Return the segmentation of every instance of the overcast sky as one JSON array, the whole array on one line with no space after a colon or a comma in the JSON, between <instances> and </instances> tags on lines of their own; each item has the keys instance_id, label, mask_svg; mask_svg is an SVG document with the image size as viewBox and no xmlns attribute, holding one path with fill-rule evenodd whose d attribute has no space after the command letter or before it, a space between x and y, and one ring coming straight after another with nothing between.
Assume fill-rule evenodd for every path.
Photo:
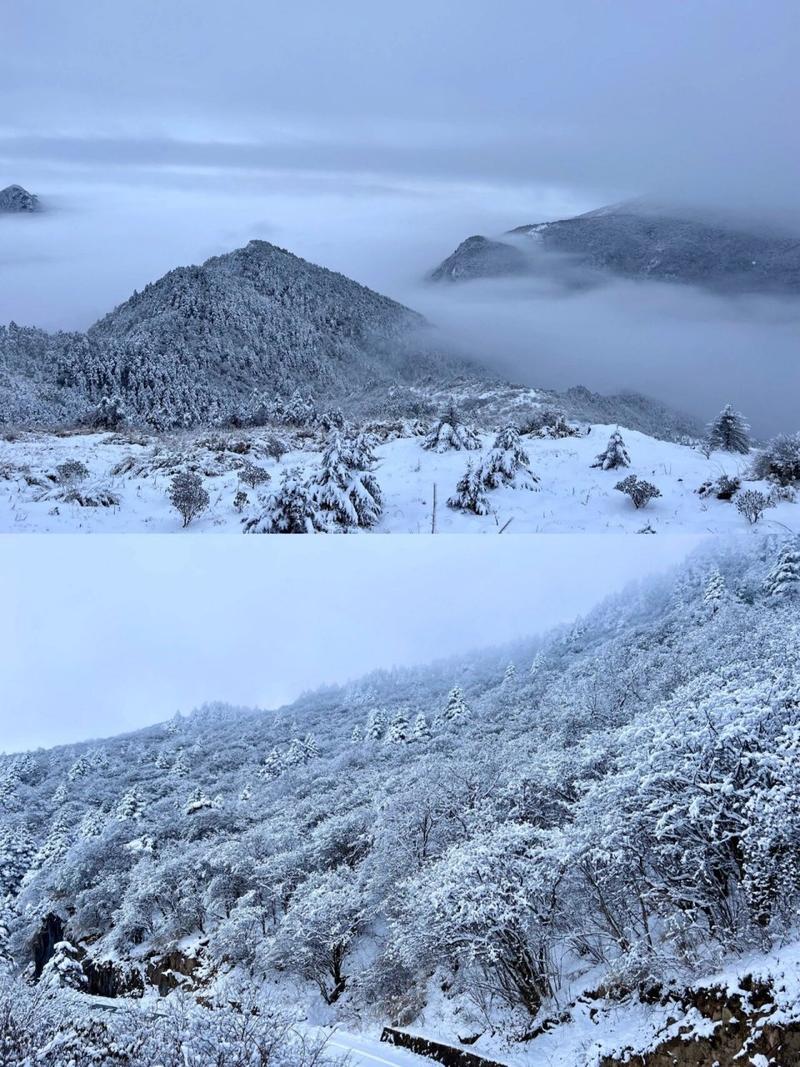
<instances>
[{"instance_id":1,"label":"overcast sky","mask_svg":"<svg viewBox=\"0 0 800 1067\"><path fill-rule=\"evenodd\" d=\"M707 419L727 401L745 409L759 435L796 428L798 302L721 300L672 286L645 293L625 283L560 299L472 293L461 307L457 293L425 289L420 279L470 233L498 234L520 224L567 216L640 194L755 215L800 234L800 145L792 121L800 106L800 5L794 0L694 0L690 3L586 0L410 0L396 6L367 0L299 0L291 5L255 0L102 3L98 0L39 0L5 5L0 70L0 186L17 181L41 195L49 211L37 218L5 218L0 229L0 321L80 330L169 269L241 246L253 237L267 239L425 311L437 325L470 342L476 356L519 381L559 389L580 383L603 392L635 388Z\"/></svg>"},{"instance_id":2,"label":"overcast sky","mask_svg":"<svg viewBox=\"0 0 800 1067\"><path fill-rule=\"evenodd\" d=\"M700 542L699 537L523 536L239 538L221 537L18 537L0 537L0 587L4 595L0 620L0 751L12 751L109 735L154 722L215 699L251 706L276 707L313 687L352 679L375 668L417 663L534 634L586 612L604 596L645 575L671 567Z\"/></svg>"}]
</instances>

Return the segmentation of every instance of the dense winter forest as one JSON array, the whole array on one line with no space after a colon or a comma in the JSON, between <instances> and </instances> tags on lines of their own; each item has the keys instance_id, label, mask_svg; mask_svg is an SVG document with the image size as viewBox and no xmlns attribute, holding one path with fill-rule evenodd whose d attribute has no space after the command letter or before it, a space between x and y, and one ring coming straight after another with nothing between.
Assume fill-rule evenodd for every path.
<instances>
[{"instance_id":1,"label":"dense winter forest","mask_svg":"<svg viewBox=\"0 0 800 1067\"><path fill-rule=\"evenodd\" d=\"M167 1003L186 1033L199 1026L207 1041L223 1041L236 1011L209 1011L219 1000L268 997L257 1026L284 1041L286 1059L192 1059L190 1063L309 1063L318 1052L286 1020L284 1004L300 1004L308 1022L370 1029L388 1023L473 1044L511 1063L613 1064L624 1035L608 1022L611 1011L639 1011L635 1039L654 1048L657 1010L686 1023L684 1037L703 1035L699 1013L680 1001L681 991L745 957L779 955L795 937L800 895L800 684L800 544L792 537L704 548L675 573L620 593L577 622L542 638L416 669L374 674L348 686L311 693L274 712L213 705L127 736L1 757L0 770L0 952L5 966L0 1041L8 1063L28 1062L21 1051L35 1019L44 1065L72 1062L62 1050L76 1027L83 1047L101 1050L74 1063L183 1063L166 1049L174 1029L127 1009L103 1019L80 1006L98 995L128 1006ZM791 1028L800 1020L796 988L769 986L770 1024ZM139 1026L137 1041L109 1052L118 1028ZM555 1032L564 1058L535 1059Z\"/></svg>"}]
</instances>

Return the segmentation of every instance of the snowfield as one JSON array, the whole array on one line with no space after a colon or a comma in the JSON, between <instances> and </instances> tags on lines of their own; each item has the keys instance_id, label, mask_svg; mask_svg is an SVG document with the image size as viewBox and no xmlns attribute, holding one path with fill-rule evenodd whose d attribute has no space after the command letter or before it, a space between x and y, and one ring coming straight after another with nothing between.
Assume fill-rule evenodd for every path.
<instances>
[{"instance_id":1,"label":"snowfield","mask_svg":"<svg viewBox=\"0 0 800 1067\"><path fill-rule=\"evenodd\" d=\"M580 436L557 439L522 437L532 470L539 481L535 490L501 487L488 493L490 513L482 516L454 510L446 505L470 459L477 464L492 445L494 434L480 433L481 452L450 451L440 454L422 449L420 436L400 436L377 445L375 472L383 497L383 516L370 533L431 533L434 487L437 498L435 531L439 533L620 533L719 533L745 531L749 526L732 502L697 495L699 486L724 474L741 478L743 487L769 492L768 483L747 481L751 457L718 451L707 457L700 450L620 428L632 464L628 468L605 471L591 466L597 454L605 448L614 425L593 424ZM258 494L278 485L282 470L299 466L307 475L320 462L322 441L295 442L279 462L266 456L267 431L249 430L159 437L111 432L61 435L25 431L0 442L0 532L123 533L241 533L243 518L259 513ZM210 498L209 507L185 529L167 497L172 476L185 469L199 473ZM662 494L639 510L614 486L630 472L655 484ZM767 510L755 529L784 528L800 531L800 506L783 499ZM238 511L233 502L238 490L243 490L238 471L245 461L268 470L271 481L257 490L247 489L248 501ZM89 474L69 488L56 482L55 468L68 461L81 461ZM78 489L78 501L68 489Z\"/></svg>"}]
</instances>

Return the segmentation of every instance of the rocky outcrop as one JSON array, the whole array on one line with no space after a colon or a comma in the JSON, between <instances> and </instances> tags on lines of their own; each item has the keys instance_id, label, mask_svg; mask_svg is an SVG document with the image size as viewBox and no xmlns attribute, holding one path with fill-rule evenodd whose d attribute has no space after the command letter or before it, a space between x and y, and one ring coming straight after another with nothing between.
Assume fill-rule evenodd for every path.
<instances>
[{"instance_id":1,"label":"rocky outcrop","mask_svg":"<svg viewBox=\"0 0 800 1067\"><path fill-rule=\"evenodd\" d=\"M392 1028L386 1026L381 1035L381 1042L404 1048L431 1061L442 1064L446 1067L505 1067L498 1062L486 1059L478 1055L419 1036Z\"/></svg>"},{"instance_id":2,"label":"rocky outcrop","mask_svg":"<svg viewBox=\"0 0 800 1067\"><path fill-rule=\"evenodd\" d=\"M197 988L196 974L202 962L198 957L187 955L179 950L175 949L165 955L152 960L147 964L145 972L148 983L157 987L159 994L164 996L178 988L191 990Z\"/></svg>"},{"instance_id":3,"label":"rocky outcrop","mask_svg":"<svg viewBox=\"0 0 800 1067\"><path fill-rule=\"evenodd\" d=\"M40 203L37 196L29 192L19 185L14 184L0 190L0 213L30 213L40 210Z\"/></svg>"},{"instance_id":4,"label":"rocky outcrop","mask_svg":"<svg viewBox=\"0 0 800 1067\"><path fill-rule=\"evenodd\" d=\"M629 1048L601 1059L600 1067L707 1067L713 1063L718 1067L739 1067L743 1064L759 1062L758 1056L766 1057L762 1062L786 1067L800 1063L800 1021L787 1021L782 1017L770 982L743 979L738 992L718 987L699 988L689 991L675 1005L675 1011L669 1026L670 1036L649 1052L641 1053ZM710 1036L695 1036L695 1026L688 1021L692 1014L714 1025ZM687 1020L685 1024L680 1021L685 1016Z\"/></svg>"}]
</instances>

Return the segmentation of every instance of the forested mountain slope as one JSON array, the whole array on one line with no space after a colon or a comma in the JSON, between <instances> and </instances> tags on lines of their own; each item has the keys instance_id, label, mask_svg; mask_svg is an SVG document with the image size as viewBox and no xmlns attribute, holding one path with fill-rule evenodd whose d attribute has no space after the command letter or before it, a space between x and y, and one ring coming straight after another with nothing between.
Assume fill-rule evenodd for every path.
<instances>
[{"instance_id":1,"label":"forested mountain slope","mask_svg":"<svg viewBox=\"0 0 800 1067\"><path fill-rule=\"evenodd\" d=\"M2 952L17 973L108 995L216 987L234 972L253 975L330 1018L372 1024L390 1022L455 1039L478 1035L477 1049L506 1043L505 1059L526 1064L553 1025L566 1027L593 1002L602 1021L615 1002L640 1007L746 954L776 949L793 934L800 895L800 782L797 755L800 733L800 552L796 541L704 549L675 574L614 597L577 623L541 639L416 669L375 674L349 686L313 693L274 713L214 706L125 737L5 757L0 765L0 876ZM592 1048L615 1052L615 1034L597 1025Z\"/></svg>"},{"instance_id":2,"label":"forested mountain slope","mask_svg":"<svg viewBox=\"0 0 800 1067\"><path fill-rule=\"evenodd\" d=\"M571 283L588 280L577 272L584 271L679 282L730 292L766 292L800 295L800 238L776 233L756 225L711 219L677 208L635 200L598 209L567 219L519 226L497 241L478 235L468 238L429 275L433 281L455 281L542 272L560 274Z\"/></svg>"},{"instance_id":3,"label":"forested mountain slope","mask_svg":"<svg viewBox=\"0 0 800 1067\"><path fill-rule=\"evenodd\" d=\"M248 418L260 404L290 395L298 386L323 406L352 405L354 396L364 400L404 383L453 378L465 365L434 350L421 316L335 272L319 267L264 241L251 241L247 246L195 266L177 268L132 297L84 333L55 333L13 325L0 328L0 421L22 425L76 422L104 398L118 398L131 419L163 429Z\"/></svg>"}]
</instances>

